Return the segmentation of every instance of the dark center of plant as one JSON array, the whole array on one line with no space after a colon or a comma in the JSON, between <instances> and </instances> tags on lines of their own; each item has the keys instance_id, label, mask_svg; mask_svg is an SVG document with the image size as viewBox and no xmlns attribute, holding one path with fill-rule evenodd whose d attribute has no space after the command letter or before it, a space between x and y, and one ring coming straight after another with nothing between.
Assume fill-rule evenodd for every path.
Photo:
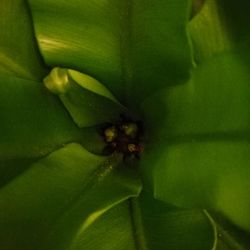
<instances>
[{"instance_id":1,"label":"dark center of plant","mask_svg":"<svg viewBox=\"0 0 250 250\"><path fill-rule=\"evenodd\" d=\"M142 134L143 130L142 127L142 123L138 121L134 121L127 119L123 118L116 123L112 124L107 124L103 129L102 134L106 143L106 146L104 150L105 153L108 154L116 152L123 154L123 159L125 160L128 158L134 158L139 159L144 147L141 141Z\"/></svg>"}]
</instances>

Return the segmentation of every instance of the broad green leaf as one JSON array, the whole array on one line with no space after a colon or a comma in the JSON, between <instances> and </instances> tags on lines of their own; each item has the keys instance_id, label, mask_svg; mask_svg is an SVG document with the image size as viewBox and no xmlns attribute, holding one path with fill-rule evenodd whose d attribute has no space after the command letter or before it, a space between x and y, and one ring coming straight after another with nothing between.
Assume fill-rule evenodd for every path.
<instances>
[{"instance_id":1,"label":"broad green leaf","mask_svg":"<svg viewBox=\"0 0 250 250\"><path fill-rule=\"evenodd\" d=\"M128 112L126 108L120 104L118 102L106 88L94 79L86 75L76 71L68 69L54 68L50 73L44 80L44 84L49 90L55 94L57 94L75 122L79 127L86 127L109 122L114 122L118 119L120 114Z\"/></svg>"},{"instance_id":2,"label":"broad green leaf","mask_svg":"<svg viewBox=\"0 0 250 250\"><path fill-rule=\"evenodd\" d=\"M191 140L197 137L209 136L214 137L227 137L228 132L232 134L232 137L245 136L250 130L250 113L249 109L250 105L250 81L249 68L239 54L233 52L229 53L225 53L215 56L195 69L192 79L188 83L169 88L154 97L147 100L142 107L144 110L147 129L152 133L153 137L157 135L157 139L160 139L166 142L175 138L174 140Z\"/></svg>"},{"instance_id":3,"label":"broad green leaf","mask_svg":"<svg viewBox=\"0 0 250 250\"><path fill-rule=\"evenodd\" d=\"M14 150L13 155L6 159L3 155L3 159L0 159L0 187L7 183L16 176L20 174L24 171L31 166L32 163L37 160L37 156L33 155L30 159L25 153L22 157L20 154L17 158L16 153ZM104 154L103 149L105 148L106 144L103 139L100 133L96 133L101 129L98 127L89 127L83 129L76 134L72 141L80 143L84 148L91 152L95 154L102 155ZM50 153L46 150L50 150L45 148L45 152ZM41 155L38 156L41 157Z\"/></svg>"},{"instance_id":4,"label":"broad green leaf","mask_svg":"<svg viewBox=\"0 0 250 250\"><path fill-rule=\"evenodd\" d=\"M135 169L130 169L126 166L121 164L119 169L114 169L114 164L111 159L104 163L104 169L102 169L97 174L97 178L93 179L88 190L80 195L77 202L70 207L59 219L50 234L43 249L60 250L74 249L81 237L84 237L84 233L93 223L97 219L103 214L114 206L132 197L138 196L141 189L141 185L138 173Z\"/></svg>"},{"instance_id":5,"label":"broad green leaf","mask_svg":"<svg viewBox=\"0 0 250 250\"><path fill-rule=\"evenodd\" d=\"M250 171L249 167L250 159L247 155L249 151L249 141L248 144L248 152L245 152L244 160L245 157L245 162L235 164L235 166L241 165L244 166L236 169L232 169L232 171L227 171L229 172L224 174L220 179L220 183L216 186L218 186L215 206L221 211L237 225L249 231L250 231L250 203L249 199L250 193L250 186L249 181L250 175Z\"/></svg>"},{"instance_id":6,"label":"broad green leaf","mask_svg":"<svg viewBox=\"0 0 250 250\"><path fill-rule=\"evenodd\" d=\"M0 215L1 221L0 228L1 249L7 250L22 249L55 249L70 249L78 235L83 232L100 216L115 205L133 196L137 196L141 188L140 182L134 169L124 168L117 166L119 157L108 158L94 155L88 152L78 144L70 144L56 151L45 158L32 165L30 169L25 172L0 190Z\"/></svg>"},{"instance_id":7,"label":"broad green leaf","mask_svg":"<svg viewBox=\"0 0 250 250\"><path fill-rule=\"evenodd\" d=\"M25 0L1 0L0 7L0 72L9 74L28 79L37 80L41 80L44 75L46 71L41 57L38 51L37 45L35 40L31 18L27 4Z\"/></svg>"},{"instance_id":8,"label":"broad green leaf","mask_svg":"<svg viewBox=\"0 0 250 250\"><path fill-rule=\"evenodd\" d=\"M195 70L192 80L185 85L168 88L165 92L146 102L143 109L147 110L147 125L152 136L144 155L142 159L145 173L149 176L149 182L153 183L155 197L180 206L208 207L220 210L239 226L249 229L250 208L248 198L250 190L249 181L250 176L249 171L250 160L249 156L250 144L250 114L249 110L250 104L250 78L247 66L237 53L225 53L212 58ZM161 107L161 113L156 111Z\"/></svg>"},{"instance_id":9,"label":"broad green leaf","mask_svg":"<svg viewBox=\"0 0 250 250\"><path fill-rule=\"evenodd\" d=\"M0 188L5 185L18 175L20 174L30 167L31 164L36 160L38 160L35 158L15 158L11 159L1 159L0 162Z\"/></svg>"},{"instance_id":10,"label":"broad green leaf","mask_svg":"<svg viewBox=\"0 0 250 250\"><path fill-rule=\"evenodd\" d=\"M188 26L190 34L193 44L195 61L199 64L206 59L210 57L223 51L226 51L230 49L232 45L232 41L230 39L230 35L228 30L226 27L225 20L221 16L223 10L220 5L222 1L212 0L206 0L202 9L198 15L194 17L191 21Z\"/></svg>"},{"instance_id":11,"label":"broad green leaf","mask_svg":"<svg viewBox=\"0 0 250 250\"><path fill-rule=\"evenodd\" d=\"M216 213L211 213L211 211L205 211L205 212L210 220L212 225L213 225L215 233L217 236L215 243L215 249L218 250L229 250L234 249L241 250L245 250L249 249L250 242L249 239L249 233L240 229L234 225L223 216L220 214Z\"/></svg>"},{"instance_id":12,"label":"broad green leaf","mask_svg":"<svg viewBox=\"0 0 250 250\"><path fill-rule=\"evenodd\" d=\"M216 238L214 230L208 217L202 210L188 210L180 209L167 205L162 202L153 199L144 193L139 199L138 208L141 214L139 215L135 213L136 220L141 219L142 230L144 234L145 248L137 248L140 249L148 249L153 250L157 249L161 250L165 249L178 250L184 250L188 249L197 250L211 250L215 244L215 240Z\"/></svg>"},{"instance_id":13,"label":"broad green leaf","mask_svg":"<svg viewBox=\"0 0 250 250\"><path fill-rule=\"evenodd\" d=\"M249 152L250 148L250 144L247 139L237 140L231 139L225 140L208 138L207 141L203 139L195 141L170 145L163 149L163 147L157 149L158 154L151 155L156 158L150 160L150 164L154 164L153 175L153 184L155 197L182 207L207 207L219 210L226 214L230 219L240 226L249 229L250 222L249 219L250 204L248 198L250 194L250 183L249 185L250 171L248 168L250 161Z\"/></svg>"},{"instance_id":14,"label":"broad green leaf","mask_svg":"<svg viewBox=\"0 0 250 250\"><path fill-rule=\"evenodd\" d=\"M193 42L194 48L195 61L199 64L208 58L218 53L229 50L236 47L241 50L241 54L249 61L249 51L250 37L249 32L250 28L249 5L249 0L239 0L236 5L234 0L222 0L218 1L214 0L207 0L204 5L203 9L201 11L189 24L189 30Z\"/></svg>"},{"instance_id":15,"label":"broad green leaf","mask_svg":"<svg viewBox=\"0 0 250 250\"><path fill-rule=\"evenodd\" d=\"M85 233L80 235L77 243L73 249L76 250L86 249L90 250L94 249L107 250L105 249L116 250L128 249L131 250L139 249L146 250L161 250L165 249L178 250L183 250L190 249L195 250L206 249L211 250L214 243L214 230L208 218L202 211L194 210L181 210L144 196L137 198L133 198L111 209L103 216L98 219Z\"/></svg>"},{"instance_id":16,"label":"broad green leaf","mask_svg":"<svg viewBox=\"0 0 250 250\"><path fill-rule=\"evenodd\" d=\"M133 224L132 226L130 203L129 201L120 204L114 207L108 211L102 216L90 227L82 234L80 234L77 240L73 249L76 250L108 250L137 250L135 242Z\"/></svg>"},{"instance_id":17,"label":"broad green leaf","mask_svg":"<svg viewBox=\"0 0 250 250\"><path fill-rule=\"evenodd\" d=\"M161 0L153 1L138 0L133 2L129 1L104 0L84 1L77 0L73 3L62 0L30 0L31 11L33 16L36 34L42 54L47 64L51 66L58 66L78 70L95 78L107 86L122 102L129 103L143 99L148 95L163 86L175 84L188 77L191 66L191 56L189 43L186 32L186 27L189 14L189 0L171 0L165 1Z\"/></svg>"},{"instance_id":18,"label":"broad green leaf","mask_svg":"<svg viewBox=\"0 0 250 250\"><path fill-rule=\"evenodd\" d=\"M3 75L0 78L0 114L1 118L0 131L0 160L26 159L24 158L36 158L47 154L68 142L80 140L80 130L78 130L67 113L61 105L59 100L50 93L41 83Z\"/></svg>"}]
</instances>

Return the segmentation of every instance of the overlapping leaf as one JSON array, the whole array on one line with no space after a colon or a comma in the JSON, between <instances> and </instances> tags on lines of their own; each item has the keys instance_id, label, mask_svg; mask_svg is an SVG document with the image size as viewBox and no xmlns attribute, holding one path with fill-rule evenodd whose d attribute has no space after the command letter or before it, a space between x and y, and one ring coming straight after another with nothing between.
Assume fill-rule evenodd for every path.
<instances>
[{"instance_id":1,"label":"overlapping leaf","mask_svg":"<svg viewBox=\"0 0 250 250\"><path fill-rule=\"evenodd\" d=\"M169 87L187 79L191 64L189 43L186 32L189 8L188 1L126 1L98 0L92 1L30 0L38 42L43 56L48 65L78 69L103 83L123 102L127 103L129 107L163 87L168 86L167 90L146 101L142 106L145 113L147 135L145 153L141 161L142 173L150 173L145 180L145 185L151 184L154 197L181 206L207 207L219 210L238 226L249 231L250 204L248 200L250 192L249 151L250 97L248 65L250 60L245 50L249 48L249 18L246 11L249 3L243 0L233 9L234 1L208 2L199 15L192 20L190 27L194 44L195 58L199 66L195 71L191 80L182 85ZM0 236L2 249L96 249L96 245L108 249L163 249L167 247L174 250L193 249L223 249L245 247L236 242L226 243L218 240L217 230L208 214L196 210L190 211L175 209L148 197L126 201L122 205L118 204L138 194L141 188L136 171L128 168L113 168L113 162L104 163L105 158L91 154L77 144L71 144L30 166L31 160L49 153L69 141L80 141L82 136L56 98L52 97L38 82L44 74L44 69L33 38L29 15L23 1L3 1L3 8L0 23L2 37L0 41L0 72L6 76L1 76L1 120L0 169L4 176L0 193ZM80 112L89 93L79 85L79 78L71 74L73 96L60 96L71 116L80 127L102 122L106 119L89 110L84 114ZM111 240L98 236L109 228L115 237ZM93 92L94 80L87 77L83 81ZM101 146L93 147L87 143L87 148L96 151ZM207 35L199 31L207 27ZM92 100L100 100L91 92ZM98 112L103 104L99 101ZM8 166L15 166L13 172ZM127 239L131 242L124 246ZM11 183L5 184L14 177ZM13 177L22 172L21 176ZM92 223L100 217L97 223ZM18 18L23 21L17 23ZM30 79L24 80L17 77Z\"/></svg>"},{"instance_id":2,"label":"overlapping leaf","mask_svg":"<svg viewBox=\"0 0 250 250\"><path fill-rule=\"evenodd\" d=\"M155 136L163 142L158 146L153 146L158 153L151 152L152 156L151 161L145 159L145 165L151 165L155 196L159 198L178 205L185 206L211 207L215 209L220 209L239 225L247 228L249 224L249 206L247 200L250 188L247 183L250 177L249 173L250 127L250 115L249 111L250 101L250 90L249 86L250 78L246 66L237 54L223 54L212 59L198 68L194 74L192 81L185 85L167 89L160 102L166 110L166 124L163 120L154 128L155 120L154 115L149 119L152 129L156 131ZM155 114L153 110L153 102L149 101L146 109L152 108L151 114ZM228 203L222 197L228 197ZM230 202L233 197L234 202Z\"/></svg>"},{"instance_id":3,"label":"overlapping leaf","mask_svg":"<svg viewBox=\"0 0 250 250\"><path fill-rule=\"evenodd\" d=\"M62 69L57 67L53 69L49 75L44 79L45 86L52 92L55 94L57 94L75 122L79 127L87 127L104 123L117 121L120 115L127 113L127 109L118 102L113 96L104 86L94 79L87 75L81 73L77 71L68 69Z\"/></svg>"},{"instance_id":4,"label":"overlapping leaf","mask_svg":"<svg viewBox=\"0 0 250 250\"><path fill-rule=\"evenodd\" d=\"M68 249L77 235L83 232L101 215L113 206L130 197L137 196L141 188L140 182L134 169L117 168L118 163L116 158L108 159L104 157L94 155L88 152L78 144L70 144L56 151L47 157L32 165L30 169L0 190L0 213L1 221L0 228L1 248L5 250L14 249Z\"/></svg>"},{"instance_id":5,"label":"overlapping leaf","mask_svg":"<svg viewBox=\"0 0 250 250\"><path fill-rule=\"evenodd\" d=\"M248 181L250 177L249 173L250 121L249 104L250 96L248 62L243 53L243 49L246 44L247 36L243 36L245 40L244 45L236 46L235 41L231 39L233 45L230 52L216 53L204 43L205 47L211 55L203 58L203 63L195 70L191 81L185 85L167 89L161 96L157 96L154 100L160 99L154 108L154 101L148 101L145 109L150 110L148 125L155 137L162 140L162 145L157 147L158 154L153 157L150 165L155 167L150 173L154 175L151 180L154 184L154 192L156 197L181 206L211 207L221 211L225 214L236 224L249 231L249 204L248 199L250 187ZM155 110L160 103L165 111L165 122L162 118L160 123L154 123L163 115L157 116ZM149 165L146 160L144 165ZM227 40L226 36L222 37Z\"/></svg>"},{"instance_id":6,"label":"overlapping leaf","mask_svg":"<svg viewBox=\"0 0 250 250\"><path fill-rule=\"evenodd\" d=\"M0 15L0 28L1 32L0 41L0 72L9 74L28 79L37 80L41 80L45 73L46 72L46 68L38 51L37 45L33 31L33 27L29 10L27 4L25 0L1 0Z\"/></svg>"},{"instance_id":7,"label":"overlapping leaf","mask_svg":"<svg viewBox=\"0 0 250 250\"><path fill-rule=\"evenodd\" d=\"M223 0L219 1L213 0L206 0L203 8L199 14L189 23L189 29L194 46L194 52L195 61L199 64L208 58L221 52L230 51L228 50L236 48L243 58L247 59L249 64L249 49L250 37L249 33L250 25L250 20L248 12L249 8L249 2L246 0L239 0L236 5L234 0Z\"/></svg>"},{"instance_id":8,"label":"overlapping leaf","mask_svg":"<svg viewBox=\"0 0 250 250\"><path fill-rule=\"evenodd\" d=\"M223 216L220 214L211 213L211 211L205 211L205 212L208 216L215 230L215 234L217 235L216 244L216 250L227 250L234 249L247 250L249 247L249 234L245 231L241 229L240 229L229 221Z\"/></svg>"},{"instance_id":9,"label":"overlapping leaf","mask_svg":"<svg viewBox=\"0 0 250 250\"><path fill-rule=\"evenodd\" d=\"M190 81L183 85L167 88L159 94L145 102L143 107L145 111L147 125L154 135L158 134L157 138L161 137L164 140L168 140L168 137L189 136L194 134L203 136L206 135L229 133L235 134L246 133L250 130L249 124L250 124L249 108L250 102L250 88L249 84L250 78L247 65L238 53L234 52L223 53L212 58L196 68Z\"/></svg>"},{"instance_id":10,"label":"overlapping leaf","mask_svg":"<svg viewBox=\"0 0 250 250\"><path fill-rule=\"evenodd\" d=\"M9 76L2 76L0 78L1 82L0 87L0 103L1 117L0 132L1 136L0 145L0 159L31 158L40 157L60 147L65 143L78 139L79 132L67 113L61 105L59 100L48 92L42 83Z\"/></svg>"},{"instance_id":11,"label":"overlapping leaf","mask_svg":"<svg viewBox=\"0 0 250 250\"><path fill-rule=\"evenodd\" d=\"M81 234L73 249L97 249L104 250L109 249L113 250L128 249L132 250L139 249L147 250L164 249L168 249L183 250L189 248L194 250L207 249L211 250L215 243L214 239L214 230L208 218L202 211L194 210L180 210L153 199L144 194L139 198L134 198L110 210L102 217L90 228L86 232Z\"/></svg>"},{"instance_id":12,"label":"overlapping leaf","mask_svg":"<svg viewBox=\"0 0 250 250\"><path fill-rule=\"evenodd\" d=\"M189 14L189 1L185 0L155 1L118 1L114 0L94 1L84 1L76 0L72 3L61 0L54 1L42 0L30 0L31 10L33 15L36 34L41 51L48 65L57 66L76 69L92 76L104 84L118 97L119 101L124 102L129 105L141 99L163 86L176 84L189 76L191 65L191 57L189 43L186 31L186 26Z\"/></svg>"}]
</instances>

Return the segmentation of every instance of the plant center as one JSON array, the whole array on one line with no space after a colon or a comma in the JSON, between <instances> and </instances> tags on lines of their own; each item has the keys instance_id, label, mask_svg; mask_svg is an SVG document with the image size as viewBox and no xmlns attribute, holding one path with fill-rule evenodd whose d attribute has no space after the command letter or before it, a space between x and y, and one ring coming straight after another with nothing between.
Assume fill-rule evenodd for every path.
<instances>
[{"instance_id":1,"label":"plant center","mask_svg":"<svg viewBox=\"0 0 250 250\"><path fill-rule=\"evenodd\" d=\"M123 154L123 159L126 160L126 158L135 158L139 159L144 147L141 142L142 132L143 131L142 127L142 123L137 121L136 122L122 117L117 123L111 124L106 125L103 129L103 136L106 143L105 150L104 148L105 153L110 153L117 152Z\"/></svg>"}]
</instances>

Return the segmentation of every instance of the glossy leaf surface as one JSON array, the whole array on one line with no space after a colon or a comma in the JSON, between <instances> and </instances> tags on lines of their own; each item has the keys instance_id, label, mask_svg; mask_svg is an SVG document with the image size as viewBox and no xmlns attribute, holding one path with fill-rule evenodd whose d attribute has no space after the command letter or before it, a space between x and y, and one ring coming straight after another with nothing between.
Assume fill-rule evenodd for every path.
<instances>
[{"instance_id":1,"label":"glossy leaf surface","mask_svg":"<svg viewBox=\"0 0 250 250\"><path fill-rule=\"evenodd\" d=\"M38 52L38 48L33 32L33 28L30 13L27 4L25 0L1 0L0 15L0 28L1 32L0 41L0 72L28 79L37 80L41 80L43 76L46 71L40 53Z\"/></svg>"},{"instance_id":2,"label":"glossy leaf surface","mask_svg":"<svg viewBox=\"0 0 250 250\"><path fill-rule=\"evenodd\" d=\"M154 137L162 142L158 144L149 142L149 161L146 155L143 164L150 174L155 196L160 199L182 206L210 207L221 210L238 225L249 230L249 206L248 202L249 188L249 168L250 160L249 156L250 144L250 115L249 110L250 102L249 73L243 59L237 53L226 53L214 57L198 67L194 73L192 80L185 85L168 88L165 93L161 93L161 97L157 96L146 104L145 110L150 111L148 118L148 125ZM165 115L155 111L161 104L165 111ZM162 118L160 123L155 123L161 117L166 117L164 122Z\"/></svg>"},{"instance_id":3,"label":"glossy leaf surface","mask_svg":"<svg viewBox=\"0 0 250 250\"><path fill-rule=\"evenodd\" d=\"M250 86L249 84L250 78L247 65L237 52L219 54L197 67L193 74L192 80L185 84L167 88L159 94L145 102L143 108L145 111L146 123L150 131L155 135L164 141L168 141L178 137L182 140L187 140L191 137L215 136L220 137L229 133L233 136L248 134L250 130L250 114L249 110L250 100Z\"/></svg>"},{"instance_id":4,"label":"glossy leaf surface","mask_svg":"<svg viewBox=\"0 0 250 250\"><path fill-rule=\"evenodd\" d=\"M219 1L213 0L207 0L204 5L203 9L201 11L189 24L189 30L194 46L194 54L195 60L198 64L210 57L219 53L227 51L236 48L241 51L241 56L246 59L249 59L249 52L250 36L249 32L250 28L250 19L248 11L249 9L249 1L243 0L238 1L236 5L234 0L223 0Z\"/></svg>"},{"instance_id":5,"label":"glossy leaf surface","mask_svg":"<svg viewBox=\"0 0 250 250\"><path fill-rule=\"evenodd\" d=\"M9 76L0 76L0 104L1 116L0 133L1 137L0 144L0 160L8 159L29 158L40 157L47 154L61 146L65 143L78 139L79 131L65 110L61 105L59 100L54 96L50 94L48 90L44 87L42 83Z\"/></svg>"},{"instance_id":6,"label":"glossy leaf surface","mask_svg":"<svg viewBox=\"0 0 250 250\"><path fill-rule=\"evenodd\" d=\"M203 249L212 250L247 249L250 227L250 191L249 148L250 144L249 31L248 0L239 0L236 5L234 0L207 0L204 7L190 22L189 29L193 43L194 57L197 66L189 80L189 72L192 67L190 49L186 28L189 15L189 0L147 0L130 1L100 0L87 1L43 0L29 0L34 23L32 24L25 1L8 1L2 0L0 14L0 84L0 176L0 234L1 250L48 250L115 249L170 250ZM107 158L93 154L88 151L101 154L104 140L96 133L97 127L78 129L72 121L71 117L80 128L112 120L116 112L109 100L116 102L115 96L133 112L138 111L134 104L148 98L142 105L145 128L145 150L139 162L144 183L144 193L137 198L141 190L137 167L121 163L121 156ZM65 92L58 93L65 106L42 86L41 79L44 75L44 67L35 45L32 25L35 29L38 45L44 59L49 67L62 67L78 70L84 74L71 70L65 71L73 86ZM222 217L201 209L205 208L218 211L228 218L228 224L220 221ZM152 191L154 198L145 195L145 190ZM78 144L64 144L72 141L81 143L86 149ZM34 163L36 159L50 153L50 155ZM100 82L110 90L101 87ZM87 103L91 109L85 109ZM193 210L184 210L189 206Z\"/></svg>"},{"instance_id":7,"label":"glossy leaf surface","mask_svg":"<svg viewBox=\"0 0 250 250\"><path fill-rule=\"evenodd\" d=\"M145 249L161 249L161 250L166 249L180 250L189 249L195 250L206 249L213 249L215 238L214 231L209 220L206 215L202 210L189 210L179 209L156 200L144 193L140 198L140 202L137 204L142 214L139 216L135 213L137 217L136 220L141 218L142 222L145 244ZM144 249L139 247L137 249Z\"/></svg>"},{"instance_id":8,"label":"glossy leaf surface","mask_svg":"<svg viewBox=\"0 0 250 250\"><path fill-rule=\"evenodd\" d=\"M106 88L94 79L89 76L73 70L57 68L54 68L50 73L44 80L44 84L50 91L59 96L63 104L66 108L70 114L72 118L79 127L87 127L104 123L111 122L115 122L119 118L120 114L125 114L128 110L118 102Z\"/></svg>"},{"instance_id":9,"label":"glossy leaf surface","mask_svg":"<svg viewBox=\"0 0 250 250\"><path fill-rule=\"evenodd\" d=\"M189 1L185 0L155 1L117 1L113 0L95 1L74 1L74 4L61 0L54 1L42 0L29 0L34 21L36 34L41 50L46 62L50 65L76 69L95 78L104 84L118 97L121 102L131 103L135 97L139 100L143 99L153 91L163 86L177 83L188 77L191 64L191 58L188 38L186 32L186 25L189 13Z\"/></svg>"},{"instance_id":10,"label":"glossy leaf surface","mask_svg":"<svg viewBox=\"0 0 250 250\"><path fill-rule=\"evenodd\" d=\"M88 152L78 144L70 144L56 151L33 165L23 174L1 189L0 196L0 205L1 228L0 232L1 244L1 248L5 250L10 249L68 249L77 235L85 230L103 213L115 205L132 196L137 196L141 188L141 185L133 169L117 168L117 158L110 159L94 155Z\"/></svg>"},{"instance_id":11,"label":"glossy leaf surface","mask_svg":"<svg viewBox=\"0 0 250 250\"><path fill-rule=\"evenodd\" d=\"M95 224L79 237L78 241L74 249L99 249L103 250L110 249L114 250L125 249L136 250L134 249L153 250L157 249L162 250L166 249L179 250L184 250L188 247L193 250L208 249L210 250L214 244L214 231L212 226L205 214L201 211L180 210L157 201L144 196L141 198L134 198L112 209L99 219ZM101 235L104 237L99 237Z\"/></svg>"},{"instance_id":12,"label":"glossy leaf surface","mask_svg":"<svg viewBox=\"0 0 250 250\"><path fill-rule=\"evenodd\" d=\"M72 250L85 250L83 249L93 250L97 249L102 250L108 250L106 249L115 250L137 250L136 245L131 217L131 213L130 209L129 202L124 202L108 211L99 218L92 226L87 229L84 233L80 234Z\"/></svg>"}]
</instances>

